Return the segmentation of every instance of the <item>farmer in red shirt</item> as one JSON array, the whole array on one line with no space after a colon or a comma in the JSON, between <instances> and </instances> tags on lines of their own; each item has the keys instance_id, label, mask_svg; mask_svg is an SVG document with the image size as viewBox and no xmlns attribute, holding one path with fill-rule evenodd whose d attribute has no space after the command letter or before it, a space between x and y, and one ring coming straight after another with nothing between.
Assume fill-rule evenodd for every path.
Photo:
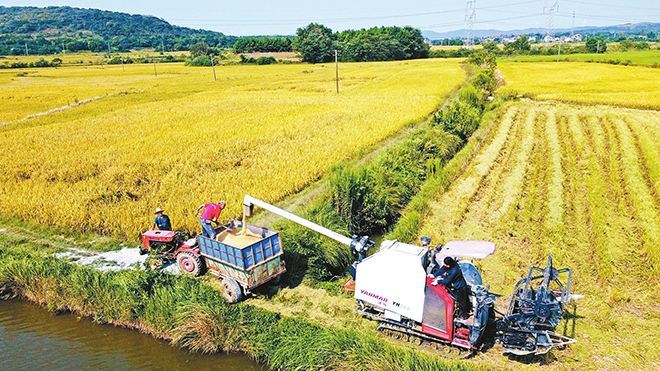
<instances>
[{"instance_id":1,"label":"farmer in red shirt","mask_svg":"<svg viewBox=\"0 0 660 371\"><path fill-rule=\"evenodd\" d=\"M211 222L218 224L217 220L220 214L226 205L225 201L221 201L216 204L213 203L203 204L198 207L195 213L197 216L202 208L203 210L199 219L202 226L203 233L202 231L203 236L213 239L216 237L216 232L214 228L211 224Z\"/></svg>"}]
</instances>

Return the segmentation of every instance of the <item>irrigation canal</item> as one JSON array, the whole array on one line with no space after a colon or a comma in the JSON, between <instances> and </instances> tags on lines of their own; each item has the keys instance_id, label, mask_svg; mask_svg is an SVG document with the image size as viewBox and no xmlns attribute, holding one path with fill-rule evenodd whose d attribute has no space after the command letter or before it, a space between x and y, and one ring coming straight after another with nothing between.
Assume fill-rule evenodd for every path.
<instances>
[{"instance_id":1,"label":"irrigation canal","mask_svg":"<svg viewBox=\"0 0 660 371\"><path fill-rule=\"evenodd\" d=\"M99 325L86 318L80 318L72 314L63 314L55 315L33 304L15 300L0 300L0 370L109 370L113 371L128 370L223 370L227 371L248 370L262 370L261 366L241 354L222 354L208 355L192 354L172 346L167 343L136 331L107 325Z\"/></svg>"}]
</instances>

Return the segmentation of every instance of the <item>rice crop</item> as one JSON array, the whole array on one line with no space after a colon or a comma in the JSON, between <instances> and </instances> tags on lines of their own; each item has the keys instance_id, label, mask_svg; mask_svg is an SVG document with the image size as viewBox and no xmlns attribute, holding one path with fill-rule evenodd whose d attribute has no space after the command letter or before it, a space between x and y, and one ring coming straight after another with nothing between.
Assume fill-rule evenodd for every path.
<instances>
[{"instance_id":1,"label":"rice crop","mask_svg":"<svg viewBox=\"0 0 660 371\"><path fill-rule=\"evenodd\" d=\"M559 332L575 337L579 342L563 350L553 351L549 369L630 369L657 368L658 344L652 340L660 331L659 285L660 281L660 180L658 172L660 149L660 113L602 106L578 106L556 103L521 102L507 108L468 167L447 190L436 197L419 235L429 235L436 243L454 240L484 239L496 242L497 250L494 255L477 263L493 292L509 295L515 283L525 275L531 265L544 266L548 254L552 255L557 267L571 267L573 271L573 292L586 295L568 309L576 316L559 327ZM477 357L486 363L501 362L498 355L488 352Z\"/></svg>"},{"instance_id":2,"label":"rice crop","mask_svg":"<svg viewBox=\"0 0 660 371\"><path fill-rule=\"evenodd\" d=\"M229 205L223 217L236 217L241 213L242 195L247 194L272 202L298 191L327 172L331 164L348 159L377 144L407 125L432 113L445 96L463 80L464 73L455 61L424 60L403 62L340 64L340 95L335 92L334 65L307 65L233 66L216 67L217 82L210 68L191 68L176 64L157 64L158 76L154 76L153 65L73 67L25 70L26 76L17 76L17 70L0 70L0 97L3 109L0 113L0 156L4 159L0 165L0 208L2 215L83 232L93 232L131 239L150 226L153 209L161 206L171 218L175 229L199 230L193 211L199 204L224 199ZM67 110L25 118L95 97L100 98Z\"/></svg>"},{"instance_id":3,"label":"rice crop","mask_svg":"<svg viewBox=\"0 0 660 371\"><path fill-rule=\"evenodd\" d=\"M592 105L602 104L622 107L643 109L660 110L660 69L635 66L625 66L585 63L500 63L498 67L502 72L504 78L509 86L522 94L528 94L539 100L547 100Z\"/></svg>"}]
</instances>

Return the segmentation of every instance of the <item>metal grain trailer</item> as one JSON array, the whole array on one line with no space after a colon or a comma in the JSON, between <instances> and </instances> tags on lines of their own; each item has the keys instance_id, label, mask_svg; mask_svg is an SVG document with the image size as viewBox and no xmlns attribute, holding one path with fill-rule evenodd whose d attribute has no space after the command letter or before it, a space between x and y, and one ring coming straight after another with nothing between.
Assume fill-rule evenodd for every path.
<instances>
[{"instance_id":1,"label":"metal grain trailer","mask_svg":"<svg viewBox=\"0 0 660 371\"><path fill-rule=\"evenodd\" d=\"M242 226L240 221L232 221L216 229L218 234L215 240L199 235L194 238L184 240L179 232L169 231L148 231L142 234L143 248L139 249L143 253L152 252L151 267L158 268L165 262L176 260L177 264L182 272L195 276L203 274L206 270L222 279L222 294L231 304L240 301L244 295L249 295L255 288L273 279L278 280L282 274L286 272L281 239L279 231L246 223L246 228L241 231L237 227Z\"/></svg>"}]
</instances>

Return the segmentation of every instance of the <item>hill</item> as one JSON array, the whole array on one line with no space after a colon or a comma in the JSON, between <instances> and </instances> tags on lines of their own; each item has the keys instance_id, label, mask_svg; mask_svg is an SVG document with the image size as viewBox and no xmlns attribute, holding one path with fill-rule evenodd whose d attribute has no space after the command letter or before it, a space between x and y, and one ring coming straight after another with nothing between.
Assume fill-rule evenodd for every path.
<instances>
[{"instance_id":1,"label":"hill","mask_svg":"<svg viewBox=\"0 0 660 371\"><path fill-rule=\"evenodd\" d=\"M234 44L239 37L225 35L219 32L194 29L172 25L162 19L152 16L138 15L93 9L85 9L69 7L0 7L0 54L7 55L25 54L26 44L30 54L53 54L65 50L73 52L82 50L103 51L109 48L113 52L144 48L154 48L160 51L173 51L188 50L190 46L200 42L216 47L223 47Z\"/></svg>"},{"instance_id":2,"label":"hill","mask_svg":"<svg viewBox=\"0 0 660 371\"><path fill-rule=\"evenodd\" d=\"M645 35L649 32L654 32L657 34L660 29L660 23L639 23L631 24L629 23L620 25L597 27L576 27L574 32L586 35L608 34L625 35L630 37L638 35ZM526 35L536 34L545 35L545 28L526 28L528 29L508 30L509 31L492 29L478 30L474 30L473 35L478 38ZM461 29L442 33L426 30L422 31L423 36L431 40L454 39L458 39L465 38L465 30ZM558 36L571 33L572 29L555 29L554 34Z\"/></svg>"}]
</instances>

